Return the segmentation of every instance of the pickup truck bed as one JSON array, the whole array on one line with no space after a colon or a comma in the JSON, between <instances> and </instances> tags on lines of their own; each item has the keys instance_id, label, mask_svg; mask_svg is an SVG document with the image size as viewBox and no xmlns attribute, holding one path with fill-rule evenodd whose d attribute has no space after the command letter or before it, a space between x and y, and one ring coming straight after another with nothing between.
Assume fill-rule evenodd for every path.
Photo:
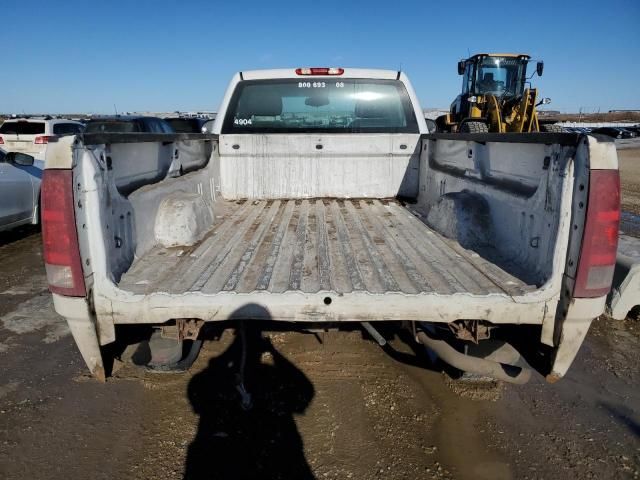
<instances>
[{"instance_id":1,"label":"pickup truck bed","mask_svg":"<svg viewBox=\"0 0 640 480\"><path fill-rule=\"evenodd\" d=\"M172 294L199 292L210 294L226 291L245 293L262 290L277 293L288 291L348 293L354 291L365 291L373 293L398 292L410 294L430 292L446 295L463 292L480 295L495 294L522 295L537 288L506 272L477 253L464 249L460 244L437 233L422 221L420 212L396 200L356 199L290 200L250 201L216 201L214 226L200 243L191 247L167 248L155 247L136 261L120 280L119 288L137 294L164 292Z\"/></svg>"},{"instance_id":2,"label":"pickup truck bed","mask_svg":"<svg viewBox=\"0 0 640 480\"><path fill-rule=\"evenodd\" d=\"M460 348L488 339L521 341L551 382L565 375L593 319L603 312L614 266L619 214L619 180L615 144L599 137L548 133L516 134L428 134L422 110L404 73L340 68L340 79L303 77L295 70L236 73L227 91L211 134L90 133L56 142L48 150L43 192L43 235L48 279L57 312L65 317L85 361L96 377L104 376L101 346L111 344L126 325L145 324L181 338L195 337L204 322L274 321L331 325L342 322L397 321L459 369L503 378L510 373L498 363L480 367Z\"/></svg>"}]
</instances>

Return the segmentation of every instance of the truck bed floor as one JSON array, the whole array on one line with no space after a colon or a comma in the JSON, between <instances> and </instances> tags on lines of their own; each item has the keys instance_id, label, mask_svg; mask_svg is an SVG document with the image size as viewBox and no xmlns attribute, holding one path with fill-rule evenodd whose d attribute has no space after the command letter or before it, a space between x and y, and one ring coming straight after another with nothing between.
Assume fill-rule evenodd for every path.
<instances>
[{"instance_id":1,"label":"truck bed floor","mask_svg":"<svg viewBox=\"0 0 640 480\"><path fill-rule=\"evenodd\" d=\"M225 291L248 292L263 290L272 292L301 291L311 293L322 291L345 293L354 291L415 293L432 292L446 295L461 292L483 295L495 293L513 295L522 295L536 288L506 272L474 252L464 249L456 242L439 235L422 221L419 214L411 211L396 200L360 200L312 199L307 200L241 201L224 201L216 203L214 210L216 218L212 229L200 243L194 246L168 249L156 247L135 262L118 284L121 289L140 294L158 292L177 294L193 291L209 294Z\"/></svg>"}]
</instances>

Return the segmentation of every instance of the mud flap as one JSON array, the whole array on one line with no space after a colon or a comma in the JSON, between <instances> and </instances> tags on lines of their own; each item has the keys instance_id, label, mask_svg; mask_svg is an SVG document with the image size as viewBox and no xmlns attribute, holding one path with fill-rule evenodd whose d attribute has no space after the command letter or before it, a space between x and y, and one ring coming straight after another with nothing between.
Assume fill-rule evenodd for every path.
<instances>
[{"instance_id":1,"label":"mud flap","mask_svg":"<svg viewBox=\"0 0 640 480\"><path fill-rule=\"evenodd\" d=\"M55 294L53 294L54 305L57 313L66 318L69 328L81 354L87 366L94 377L105 383L105 371L101 352L98 339L94 317L90 312L86 299L82 298L67 297Z\"/></svg>"},{"instance_id":2,"label":"mud flap","mask_svg":"<svg viewBox=\"0 0 640 480\"><path fill-rule=\"evenodd\" d=\"M574 360L577 353L585 338L590 326L592 319L576 319L570 320L566 319L564 323L560 342L555 351L550 373L546 376L546 380L550 383L554 383L565 375L568 369Z\"/></svg>"},{"instance_id":3,"label":"mud flap","mask_svg":"<svg viewBox=\"0 0 640 480\"><path fill-rule=\"evenodd\" d=\"M569 306L566 317L561 325L560 337L553 354L550 371L545 377L548 382L553 383L563 377L574 360L586 336L592 321L604 312L606 296L595 298L587 298L573 299Z\"/></svg>"},{"instance_id":4,"label":"mud flap","mask_svg":"<svg viewBox=\"0 0 640 480\"><path fill-rule=\"evenodd\" d=\"M105 372L102 357L94 324L90 320L71 318L67 318L67 322L77 346L87 366L93 375L100 381L105 382Z\"/></svg>"}]
</instances>

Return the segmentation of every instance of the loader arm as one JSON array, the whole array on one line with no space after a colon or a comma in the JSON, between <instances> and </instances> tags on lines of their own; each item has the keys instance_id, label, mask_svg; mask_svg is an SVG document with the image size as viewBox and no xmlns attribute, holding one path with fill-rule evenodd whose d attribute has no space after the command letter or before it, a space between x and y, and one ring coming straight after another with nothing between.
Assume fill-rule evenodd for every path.
<instances>
[{"instance_id":1,"label":"loader arm","mask_svg":"<svg viewBox=\"0 0 640 480\"><path fill-rule=\"evenodd\" d=\"M506 126L505 131L516 133L529 133L539 131L536 108L537 93L537 89L525 89L524 93L519 103L513 109L509 116L505 118Z\"/></svg>"},{"instance_id":2,"label":"loader arm","mask_svg":"<svg viewBox=\"0 0 640 480\"><path fill-rule=\"evenodd\" d=\"M506 130L506 124L503 120L502 115L502 109L498 100L495 95L486 95L486 117L488 121L489 132L504 133Z\"/></svg>"}]
</instances>

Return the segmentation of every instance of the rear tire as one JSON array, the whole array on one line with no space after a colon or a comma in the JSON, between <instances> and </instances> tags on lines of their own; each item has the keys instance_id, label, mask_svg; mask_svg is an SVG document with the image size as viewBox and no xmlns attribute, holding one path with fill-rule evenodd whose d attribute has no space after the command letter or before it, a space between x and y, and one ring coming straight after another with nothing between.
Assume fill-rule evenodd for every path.
<instances>
[{"instance_id":1,"label":"rear tire","mask_svg":"<svg viewBox=\"0 0 640 480\"><path fill-rule=\"evenodd\" d=\"M460 133L489 133L488 125L482 122L477 122L473 121L471 122L466 122L461 125L460 129Z\"/></svg>"},{"instance_id":2,"label":"rear tire","mask_svg":"<svg viewBox=\"0 0 640 480\"><path fill-rule=\"evenodd\" d=\"M559 125L555 124L544 124L540 126L540 132L549 133L564 133L565 131L563 127Z\"/></svg>"}]
</instances>

